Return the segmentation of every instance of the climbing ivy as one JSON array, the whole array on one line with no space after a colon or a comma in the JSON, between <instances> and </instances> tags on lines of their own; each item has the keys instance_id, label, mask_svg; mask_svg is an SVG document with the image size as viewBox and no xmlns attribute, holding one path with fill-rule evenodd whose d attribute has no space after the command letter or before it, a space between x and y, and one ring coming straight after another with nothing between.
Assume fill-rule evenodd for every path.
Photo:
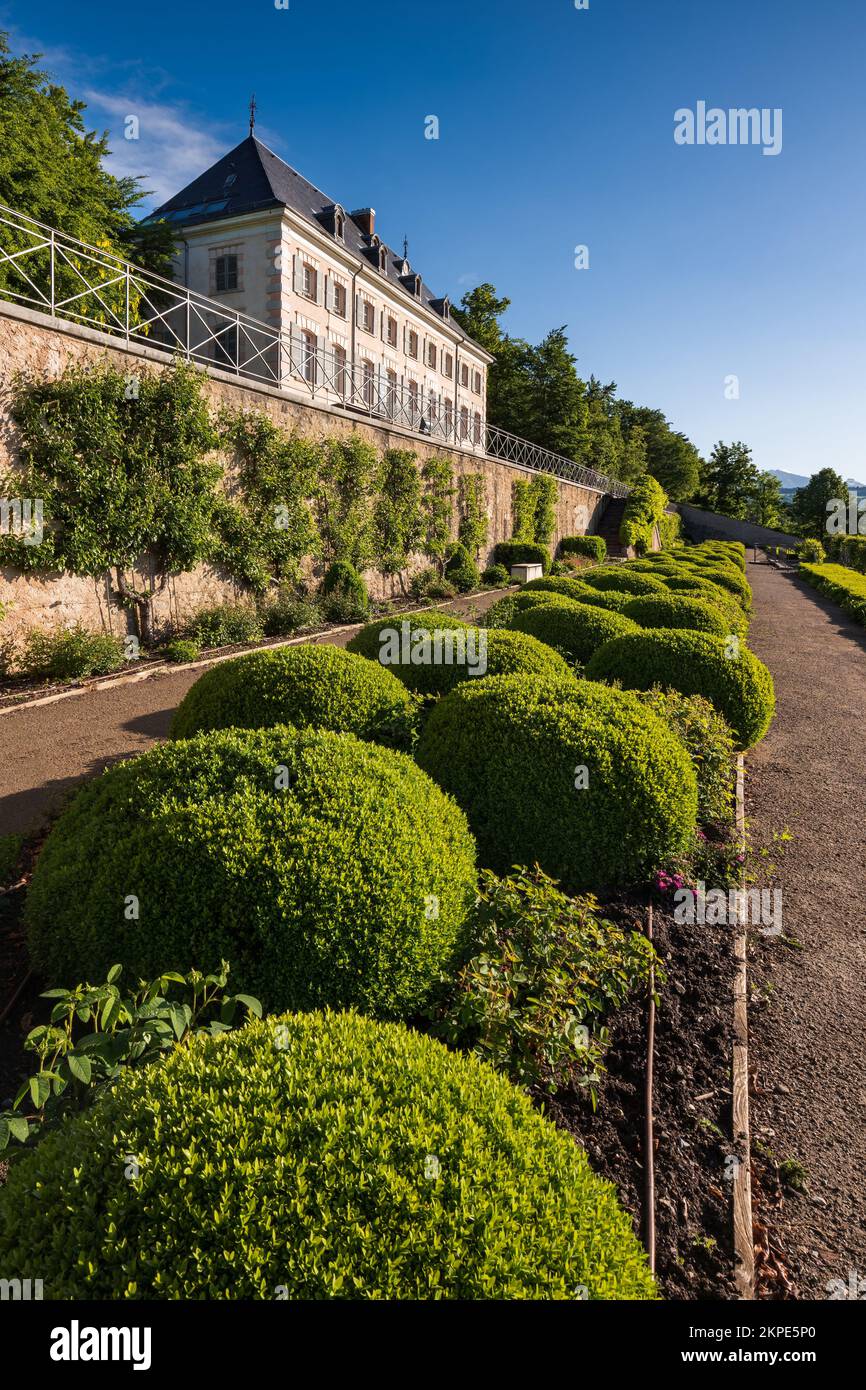
<instances>
[{"instance_id":1,"label":"climbing ivy","mask_svg":"<svg viewBox=\"0 0 866 1390\"><path fill-rule=\"evenodd\" d=\"M379 467L379 458L375 447L356 434L346 437L329 437L319 444L317 454L318 473L313 492L314 510L321 542L323 557L327 564L344 560L361 572L373 562L376 554L373 503Z\"/></svg>"},{"instance_id":2,"label":"climbing ivy","mask_svg":"<svg viewBox=\"0 0 866 1390\"><path fill-rule=\"evenodd\" d=\"M458 528L458 540L466 549L476 562L480 552L487 544L489 529L489 520L486 507L486 487L483 473L472 473L461 477L458 484L460 517Z\"/></svg>"},{"instance_id":3,"label":"climbing ivy","mask_svg":"<svg viewBox=\"0 0 866 1390\"><path fill-rule=\"evenodd\" d=\"M421 480L413 452L393 449L385 452L380 467L378 481L378 495L374 508L375 544L378 567L385 576L400 575L406 568L411 555L420 545L422 534L421 498Z\"/></svg>"},{"instance_id":4,"label":"climbing ivy","mask_svg":"<svg viewBox=\"0 0 866 1390\"><path fill-rule=\"evenodd\" d=\"M528 543L534 542L535 520L535 501L529 481L518 479L512 484L512 539L519 542Z\"/></svg>"},{"instance_id":5,"label":"climbing ivy","mask_svg":"<svg viewBox=\"0 0 866 1390\"><path fill-rule=\"evenodd\" d=\"M58 378L47 382L18 375L13 384L12 414L19 431L20 470L0 480L0 494L42 500L44 533L40 544L28 544L23 536L0 536L0 561L26 571L67 570L79 575L112 578L119 597L135 614L139 636L146 642L151 641L154 599L170 575L188 571L212 553L215 543L216 485L223 469L210 455L218 441L202 390L202 379L194 369L182 364L161 373L128 374L106 363L95 370L73 364ZM143 586L133 572L144 567L148 574Z\"/></svg>"},{"instance_id":6,"label":"climbing ivy","mask_svg":"<svg viewBox=\"0 0 866 1390\"><path fill-rule=\"evenodd\" d=\"M234 451L237 469L234 487L218 498L216 510L218 540L213 557L230 573L260 593L275 582L296 581L303 558L318 555L321 546L309 499L313 495L321 469L321 449L316 443L288 434L263 414L224 411L220 418L221 441Z\"/></svg>"},{"instance_id":7,"label":"climbing ivy","mask_svg":"<svg viewBox=\"0 0 866 1390\"><path fill-rule=\"evenodd\" d=\"M556 522L555 505L558 494L558 484L553 476L540 474L534 477L530 485L530 490L534 505L534 516L533 521L534 533L532 539L535 543L547 546L553 538Z\"/></svg>"},{"instance_id":8,"label":"climbing ivy","mask_svg":"<svg viewBox=\"0 0 866 1390\"><path fill-rule=\"evenodd\" d=\"M425 460L421 470L424 487L421 504L423 548L428 558L437 565L440 575L444 573L444 569L451 538L451 524L452 500L454 495L453 470L450 460L443 456L432 456Z\"/></svg>"}]
</instances>

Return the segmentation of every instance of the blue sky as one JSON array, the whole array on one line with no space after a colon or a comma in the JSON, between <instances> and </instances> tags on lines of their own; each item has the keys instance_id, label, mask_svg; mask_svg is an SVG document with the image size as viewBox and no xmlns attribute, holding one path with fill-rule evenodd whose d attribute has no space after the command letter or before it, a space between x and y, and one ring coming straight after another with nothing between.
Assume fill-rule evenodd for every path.
<instances>
[{"instance_id":1,"label":"blue sky","mask_svg":"<svg viewBox=\"0 0 866 1390\"><path fill-rule=\"evenodd\" d=\"M375 205L380 232L395 247L408 234L411 260L435 289L456 298L479 281L490 281L512 300L506 327L534 341L565 322L582 374L617 381L621 395L660 408L707 453L718 438L746 440L759 466L808 473L830 464L845 476L866 477L862 416L866 376L863 170L866 7L858 0L595 0L579 11L574 0L415 0L387 6L347 0L290 0L286 10L269 1L152 0L145 6L41 0L39 5L0 2L0 20L17 48L39 49L60 81L88 101L91 124L112 131L116 171L141 173L163 198L169 196L246 135L249 93L257 93L259 137L329 194L349 207ZM674 140L674 112L697 105L783 109L783 151L770 158L757 146L678 146ZM123 140L124 116L139 115L140 141ZM425 116L439 116L440 139L425 140ZM589 247L589 270L574 269L575 246ZM725 398L729 376L739 377L739 400Z\"/></svg>"}]
</instances>

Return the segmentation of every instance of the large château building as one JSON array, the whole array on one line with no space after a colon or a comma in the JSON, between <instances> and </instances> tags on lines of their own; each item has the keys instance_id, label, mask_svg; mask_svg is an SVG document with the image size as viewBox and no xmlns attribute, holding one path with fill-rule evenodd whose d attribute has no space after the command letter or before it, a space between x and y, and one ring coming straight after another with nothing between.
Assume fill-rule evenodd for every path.
<instances>
[{"instance_id":1,"label":"large ch\u00e2teau building","mask_svg":"<svg viewBox=\"0 0 866 1390\"><path fill-rule=\"evenodd\" d=\"M167 219L176 234L175 278L191 290L225 306L226 313L209 324L208 352L216 364L267 380L289 390L303 390L321 404L356 409L469 449L484 449L487 370L493 358L462 331L452 318L449 298L434 296L404 255L393 251L377 233L373 208L350 211L318 190L252 134L152 214L148 221Z\"/></svg>"}]
</instances>

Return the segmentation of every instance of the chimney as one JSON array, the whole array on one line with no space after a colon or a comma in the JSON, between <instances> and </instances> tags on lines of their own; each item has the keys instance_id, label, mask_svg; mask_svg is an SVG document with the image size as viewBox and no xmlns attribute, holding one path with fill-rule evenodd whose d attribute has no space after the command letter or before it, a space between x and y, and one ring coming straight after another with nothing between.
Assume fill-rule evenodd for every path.
<instances>
[{"instance_id":1,"label":"chimney","mask_svg":"<svg viewBox=\"0 0 866 1390\"><path fill-rule=\"evenodd\" d=\"M352 212L350 215L352 219L360 228L367 237L373 237L375 229L375 209L371 208L366 208Z\"/></svg>"}]
</instances>

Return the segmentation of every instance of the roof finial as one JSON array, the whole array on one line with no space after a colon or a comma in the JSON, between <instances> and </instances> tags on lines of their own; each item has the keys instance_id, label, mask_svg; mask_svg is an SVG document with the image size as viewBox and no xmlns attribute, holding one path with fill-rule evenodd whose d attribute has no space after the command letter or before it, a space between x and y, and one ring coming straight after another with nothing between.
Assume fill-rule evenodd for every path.
<instances>
[{"instance_id":1,"label":"roof finial","mask_svg":"<svg viewBox=\"0 0 866 1390\"><path fill-rule=\"evenodd\" d=\"M404 261L408 261L408 253L409 245L407 236L404 236L403 247L403 257Z\"/></svg>"},{"instance_id":2,"label":"roof finial","mask_svg":"<svg viewBox=\"0 0 866 1390\"><path fill-rule=\"evenodd\" d=\"M256 104L255 93L253 93L250 100L249 109L250 114L249 123L249 131L251 138L253 135L256 116Z\"/></svg>"}]
</instances>

